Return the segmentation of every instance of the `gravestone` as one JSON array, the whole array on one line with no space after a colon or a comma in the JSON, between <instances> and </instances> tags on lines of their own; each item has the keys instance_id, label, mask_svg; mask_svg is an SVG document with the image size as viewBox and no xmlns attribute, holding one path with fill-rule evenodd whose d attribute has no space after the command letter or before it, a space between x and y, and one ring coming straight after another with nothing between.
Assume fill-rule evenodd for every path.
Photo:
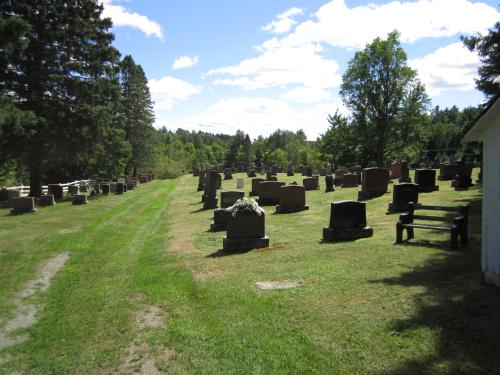
<instances>
[{"instance_id":1,"label":"gravestone","mask_svg":"<svg viewBox=\"0 0 500 375\"><path fill-rule=\"evenodd\" d=\"M197 191L203 191L205 186L205 171L200 171L200 173L198 175L198 184Z\"/></svg>"},{"instance_id":2,"label":"gravestone","mask_svg":"<svg viewBox=\"0 0 500 375\"><path fill-rule=\"evenodd\" d=\"M362 168L360 165L355 165L353 168L354 173L357 175L358 179L358 185L361 184Z\"/></svg>"},{"instance_id":3,"label":"gravestone","mask_svg":"<svg viewBox=\"0 0 500 375\"><path fill-rule=\"evenodd\" d=\"M319 185L319 177L317 176L310 176L312 177L307 177L303 179L303 185L306 191L314 190L318 190L320 188Z\"/></svg>"},{"instance_id":4,"label":"gravestone","mask_svg":"<svg viewBox=\"0 0 500 375\"><path fill-rule=\"evenodd\" d=\"M7 202L8 200L8 190L4 188L3 188L1 189L0 190L0 202Z\"/></svg>"},{"instance_id":5,"label":"gravestone","mask_svg":"<svg viewBox=\"0 0 500 375\"><path fill-rule=\"evenodd\" d=\"M216 189L221 189L222 183L222 178L221 173L220 175L217 171L216 173Z\"/></svg>"},{"instance_id":6,"label":"gravestone","mask_svg":"<svg viewBox=\"0 0 500 375\"><path fill-rule=\"evenodd\" d=\"M72 185L68 186L68 193L72 195L79 194L80 192L80 187L77 185Z\"/></svg>"},{"instance_id":7,"label":"gravestone","mask_svg":"<svg viewBox=\"0 0 500 375\"><path fill-rule=\"evenodd\" d=\"M373 228L366 226L366 206L364 202L348 201L337 202L331 203L331 212L329 226L323 228L323 241L328 242L348 240L354 240L360 238L371 237L373 234Z\"/></svg>"},{"instance_id":8,"label":"gravestone","mask_svg":"<svg viewBox=\"0 0 500 375\"><path fill-rule=\"evenodd\" d=\"M321 168L320 171L320 176L326 176L326 168Z\"/></svg>"},{"instance_id":9,"label":"gravestone","mask_svg":"<svg viewBox=\"0 0 500 375\"><path fill-rule=\"evenodd\" d=\"M203 204L203 209L213 209L218 207L218 199L216 195L217 188L219 180L221 177L221 175L215 171L211 170L207 172L207 174L205 194Z\"/></svg>"},{"instance_id":10,"label":"gravestone","mask_svg":"<svg viewBox=\"0 0 500 375\"><path fill-rule=\"evenodd\" d=\"M308 166L306 167L305 168L306 175L307 177L311 177L313 176L313 172L312 167Z\"/></svg>"},{"instance_id":11,"label":"gravestone","mask_svg":"<svg viewBox=\"0 0 500 375\"><path fill-rule=\"evenodd\" d=\"M39 204L43 207L48 206L54 206L56 203L54 197L54 195L50 194L46 194L48 195L42 195L38 198L40 198Z\"/></svg>"},{"instance_id":12,"label":"gravestone","mask_svg":"<svg viewBox=\"0 0 500 375\"><path fill-rule=\"evenodd\" d=\"M390 168L390 178L393 179L397 179L401 178L401 162L398 161L396 162L391 163Z\"/></svg>"},{"instance_id":13,"label":"gravestone","mask_svg":"<svg viewBox=\"0 0 500 375\"><path fill-rule=\"evenodd\" d=\"M418 184L410 183L402 183L393 185L393 201L389 203L388 208L388 212L400 212L408 210L408 203L411 202L418 204L419 186Z\"/></svg>"},{"instance_id":14,"label":"gravestone","mask_svg":"<svg viewBox=\"0 0 500 375\"><path fill-rule=\"evenodd\" d=\"M411 183L411 179L409 173L410 173L409 170L408 162L406 161L402 161L401 164L401 177L399 178L399 182L402 183L404 182Z\"/></svg>"},{"instance_id":15,"label":"gravestone","mask_svg":"<svg viewBox=\"0 0 500 375\"><path fill-rule=\"evenodd\" d=\"M231 216L231 212L225 210L237 202L236 201L244 197L244 192L234 191L226 191L220 193L221 197L221 208L215 209L214 212L213 222L210 226L210 231L227 230L227 224Z\"/></svg>"},{"instance_id":16,"label":"gravestone","mask_svg":"<svg viewBox=\"0 0 500 375\"><path fill-rule=\"evenodd\" d=\"M440 171L438 179L442 181L455 179L456 176L458 171L458 167L457 164L453 163L441 163L439 166Z\"/></svg>"},{"instance_id":17,"label":"gravestone","mask_svg":"<svg viewBox=\"0 0 500 375\"><path fill-rule=\"evenodd\" d=\"M329 175L325 176L325 185L326 187L325 192L331 192L335 191L334 186L334 178L332 175Z\"/></svg>"},{"instance_id":18,"label":"gravestone","mask_svg":"<svg viewBox=\"0 0 500 375\"><path fill-rule=\"evenodd\" d=\"M36 210L34 204L34 198L32 197L16 197L12 199L12 208L10 212L12 215L18 214L34 212L36 212Z\"/></svg>"},{"instance_id":19,"label":"gravestone","mask_svg":"<svg viewBox=\"0 0 500 375\"><path fill-rule=\"evenodd\" d=\"M224 180L229 180L233 179L232 173L232 169L228 168L225 168L224 171Z\"/></svg>"},{"instance_id":20,"label":"gravestone","mask_svg":"<svg viewBox=\"0 0 500 375\"><path fill-rule=\"evenodd\" d=\"M250 193L248 194L251 196L255 196L259 195L259 184L265 180L261 178L253 178L252 181L252 188Z\"/></svg>"},{"instance_id":21,"label":"gravestone","mask_svg":"<svg viewBox=\"0 0 500 375\"><path fill-rule=\"evenodd\" d=\"M109 194L110 192L110 184L108 183L100 183L102 194Z\"/></svg>"},{"instance_id":22,"label":"gravestone","mask_svg":"<svg viewBox=\"0 0 500 375\"><path fill-rule=\"evenodd\" d=\"M277 176L273 175L272 172L266 172L266 181L277 181Z\"/></svg>"},{"instance_id":23,"label":"gravestone","mask_svg":"<svg viewBox=\"0 0 500 375\"><path fill-rule=\"evenodd\" d=\"M10 188L7 192L8 198L7 196L8 206L12 208L13 206L14 199L20 198L21 196L21 190L12 190Z\"/></svg>"},{"instance_id":24,"label":"gravestone","mask_svg":"<svg viewBox=\"0 0 500 375\"><path fill-rule=\"evenodd\" d=\"M244 180L241 178L237 178L237 189L243 189L244 187Z\"/></svg>"},{"instance_id":25,"label":"gravestone","mask_svg":"<svg viewBox=\"0 0 500 375\"><path fill-rule=\"evenodd\" d=\"M388 187L389 173L387 169L375 167L363 169L362 174L362 189L358 193L358 200L370 199L376 197L380 196L386 193Z\"/></svg>"},{"instance_id":26,"label":"gravestone","mask_svg":"<svg viewBox=\"0 0 500 375\"><path fill-rule=\"evenodd\" d=\"M279 190L279 203L276 207L276 213L289 213L303 211L309 209L309 206L305 204L305 190L304 186L298 185L289 185L285 186L281 186Z\"/></svg>"},{"instance_id":27,"label":"gravestone","mask_svg":"<svg viewBox=\"0 0 500 375\"><path fill-rule=\"evenodd\" d=\"M79 205L86 204L88 203L87 196L88 195L82 194L75 194L72 199L72 204L75 205Z\"/></svg>"},{"instance_id":28,"label":"gravestone","mask_svg":"<svg viewBox=\"0 0 500 375\"><path fill-rule=\"evenodd\" d=\"M114 182L110 182L109 184L110 188L110 190L109 188L110 193L116 193L116 183Z\"/></svg>"},{"instance_id":29,"label":"gravestone","mask_svg":"<svg viewBox=\"0 0 500 375\"><path fill-rule=\"evenodd\" d=\"M269 205L274 205L279 204L280 191L280 187L285 185L285 182L275 181L264 181L259 184L259 195L258 204L262 206Z\"/></svg>"},{"instance_id":30,"label":"gravestone","mask_svg":"<svg viewBox=\"0 0 500 375\"><path fill-rule=\"evenodd\" d=\"M117 182L116 185L116 194L122 194L126 192L126 186L125 184L121 182Z\"/></svg>"},{"instance_id":31,"label":"gravestone","mask_svg":"<svg viewBox=\"0 0 500 375\"><path fill-rule=\"evenodd\" d=\"M249 169L247 173L247 177L252 178L252 177L256 177L256 170L254 169Z\"/></svg>"},{"instance_id":32,"label":"gravestone","mask_svg":"<svg viewBox=\"0 0 500 375\"><path fill-rule=\"evenodd\" d=\"M358 178L357 174L353 173L345 173L342 180L342 188L345 188L358 187Z\"/></svg>"},{"instance_id":33,"label":"gravestone","mask_svg":"<svg viewBox=\"0 0 500 375\"><path fill-rule=\"evenodd\" d=\"M80 183L80 184L79 188L80 192L88 192L89 187L87 183Z\"/></svg>"},{"instance_id":34,"label":"gravestone","mask_svg":"<svg viewBox=\"0 0 500 375\"><path fill-rule=\"evenodd\" d=\"M278 171L278 167L275 165L273 166L272 167L271 171L273 175L277 175Z\"/></svg>"},{"instance_id":35,"label":"gravestone","mask_svg":"<svg viewBox=\"0 0 500 375\"><path fill-rule=\"evenodd\" d=\"M265 213L262 212L259 216L257 213L245 214L238 214L230 217L227 227L227 233L223 240L223 251L241 251L259 248L264 248L269 246L269 238L265 234Z\"/></svg>"},{"instance_id":36,"label":"gravestone","mask_svg":"<svg viewBox=\"0 0 500 375\"><path fill-rule=\"evenodd\" d=\"M142 174L138 176L140 184L141 183L147 183L148 181L148 176L144 174Z\"/></svg>"},{"instance_id":37,"label":"gravestone","mask_svg":"<svg viewBox=\"0 0 500 375\"><path fill-rule=\"evenodd\" d=\"M452 186L456 189L467 189L472 186L472 177L471 179L473 165L466 162L464 158L457 163L457 173L453 182L452 181Z\"/></svg>"},{"instance_id":38,"label":"gravestone","mask_svg":"<svg viewBox=\"0 0 500 375\"><path fill-rule=\"evenodd\" d=\"M293 167L290 165L289 164L287 171L287 176L294 176Z\"/></svg>"},{"instance_id":39,"label":"gravestone","mask_svg":"<svg viewBox=\"0 0 500 375\"><path fill-rule=\"evenodd\" d=\"M415 169L415 183L419 185L420 189L420 192L431 192L439 190L439 187L436 183L436 171L432 169L424 169Z\"/></svg>"},{"instance_id":40,"label":"gravestone","mask_svg":"<svg viewBox=\"0 0 500 375\"><path fill-rule=\"evenodd\" d=\"M194 167L192 170L193 174L193 177L198 177L200 173L200 170L198 168Z\"/></svg>"},{"instance_id":41,"label":"gravestone","mask_svg":"<svg viewBox=\"0 0 500 375\"><path fill-rule=\"evenodd\" d=\"M335 181L335 186L341 186L342 184L343 177L346 172L346 171L341 169L336 171L335 172L335 178L334 183Z\"/></svg>"},{"instance_id":42,"label":"gravestone","mask_svg":"<svg viewBox=\"0 0 500 375\"><path fill-rule=\"evenodd\" d=\"M53 195L54 199L57 200L62 200L64 197L64 190L62 186L58 184L49 184L48 187L48 194Z\"/></svg>"}]
</instances>

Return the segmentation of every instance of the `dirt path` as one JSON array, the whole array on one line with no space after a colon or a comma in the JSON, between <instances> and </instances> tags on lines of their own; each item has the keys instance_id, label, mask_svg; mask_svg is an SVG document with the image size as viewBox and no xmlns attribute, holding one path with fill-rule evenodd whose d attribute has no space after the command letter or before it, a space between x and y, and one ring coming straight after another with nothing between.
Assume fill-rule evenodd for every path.
<instances>
[{"instance_id":1,"label":"dirt path","mask_svg":"<svg viewBox=\"0 0 500 375\"><path fill-rule=\"evenodd\" d=\"M69 253L65 252L60 254L41 265L38 273L38 277L27 282L22 289L17 294L12 304L14 306L13 311L13 318L7 321L0 330L0 350L10 347L24 341L30 337L27 335L19 335L15 333L18 329L27 328L36 323L37 314L43 309L43 305L35 305L30 299L36 294L46 292L50 286L52 279L63 266L69 258Z\"/></svg>"}]
</instances>

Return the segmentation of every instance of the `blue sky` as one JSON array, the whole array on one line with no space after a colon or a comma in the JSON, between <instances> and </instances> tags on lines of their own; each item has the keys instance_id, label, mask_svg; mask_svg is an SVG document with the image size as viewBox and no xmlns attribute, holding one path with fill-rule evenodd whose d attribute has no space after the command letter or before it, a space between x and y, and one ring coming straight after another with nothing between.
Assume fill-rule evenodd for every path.
<instances>
[{"instance_id":1,"label":"blue sky","mask_svg":"<svg viewBox=\"0 0 500 375\"><path fill-rule=\"evenodd\" d=\"M478 104L484 100L483 95L474 89L474 80L479 62L478 57L464 48L459 39L460 35L486 33L500 18L499 0L416 0L412 1L286 0L218 1L104 0L104 15L112 18L114 24L115 46L124 54L130 54L145 70L155 105L156 127L178 128L232 134L239 128L254 137L271 134L275 129L304 130L309 139L314 139L328 128L326 117L338 110L347 114L338 93L342 75L355 52L378 36L385 37L390 30L398 29L411 66L417 70L432 100L432 105L465 107Z\"/></svg>"}]
</instances>

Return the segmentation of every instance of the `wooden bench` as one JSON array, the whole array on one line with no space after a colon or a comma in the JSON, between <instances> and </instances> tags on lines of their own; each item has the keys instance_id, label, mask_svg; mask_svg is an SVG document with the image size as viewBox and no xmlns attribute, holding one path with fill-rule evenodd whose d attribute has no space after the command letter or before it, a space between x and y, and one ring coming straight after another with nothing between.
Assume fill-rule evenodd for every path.
<instances>
[{"instance_id":1,"label":"wooden bench","mask_svg":"<svg viewBox=\"0 0 500 375\"><path fill-rule=\"evenodd\" d=\"M451 238L451 248L455 250L458 246L458 237L460 237L460 245L465 247L468 243L468 222L469 206L465 205L454 207L439 206L415 205L412 201L408 205L408 212L400 215L399 220L396 225L396 243L403 243L403 232L406 228L408 240L414 238L414 228L441 231L446 231L450 232ZM418 209L431 211L456 212L458 216L445 216L417 215L413 212ZM415 220L435 222L441 222L442 224L438 225L426 223L414 223Z\"/></svg>"}]
</instances>

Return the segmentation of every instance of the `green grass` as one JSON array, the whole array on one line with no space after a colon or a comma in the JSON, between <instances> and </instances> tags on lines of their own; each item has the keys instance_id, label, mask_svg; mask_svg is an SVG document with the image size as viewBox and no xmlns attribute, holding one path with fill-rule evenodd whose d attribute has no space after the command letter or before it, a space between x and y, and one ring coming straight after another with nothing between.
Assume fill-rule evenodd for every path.
<instances>
[{"instance_id":1,"label":"green grass","mask_svg":"<svg viewBox=\"0 0 500 375\"><path fill-rule=\"evenodd\" d=\"M332 193L324 193L324 181L321 177L321 190L306 193L310 210L299 213L276 215L273 207L266 207L266 233L272 242L270 248L229 255L220 252L224 232L208 233L212 211L201 211L200 192L196 192L197 178L185 176L175 181L154 181L126 194L92 200L87 206L75 207L65 203L28 215L8 217L6 209L0 212L0 318L8 319L13 310L9 303L25 281L34 277L38 264L62 251L70 251L70 260L54 279L48 292L39 298L45 306L37 324L28 329L32 339L8 350L11 359L0 366L0 373L20 368L27 373L85 373L118 371L130 342L143 341L160 370L170 373L255 373L421 374L492 373L498 368L496 356L500 351L500 295L497 290L480 282L480 224L481 192L478 188L455 192L448 181L440 182L440 191L419 195L423 204L455 205L471 201L470 244L466 251L448 251L449 236L445 233L416 230L415 240L403 245L394 245L397 214L385 215L392 194L367 201L367 221L375 229L373 238L332 244L321 244L322 227L328 224L331 201L357 198L357 188L337 189ZM156 305L162 310L163 324L140 334L135 321L136 314L149 305ZM300 288L278 291L259 291L254 283L267 280L304 282ZM223 181L223 189L235 189L236 180ZM176 351L167 362L160 359L165 350ZM302 176L286 177L280 174L280 180L301 182ZM250 179L245 178L245 192L250 191Z\"/></svg>"}]
</instances>

